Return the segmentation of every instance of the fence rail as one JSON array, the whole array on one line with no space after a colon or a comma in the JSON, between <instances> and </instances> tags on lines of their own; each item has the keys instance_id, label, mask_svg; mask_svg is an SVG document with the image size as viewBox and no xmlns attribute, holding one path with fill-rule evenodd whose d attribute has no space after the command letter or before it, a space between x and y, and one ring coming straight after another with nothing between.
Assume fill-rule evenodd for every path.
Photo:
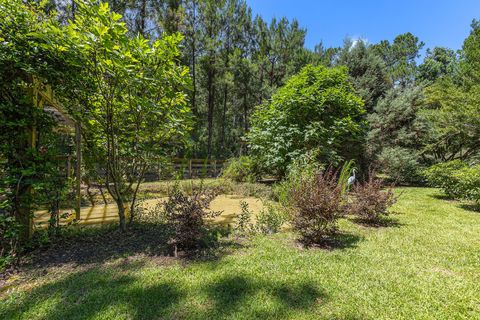
<instances>
[{"instance_id":1,"label":"fence rail","mask_svg":"<svg viewBox=\"0 0 480 320\"><path fill-rule=\"evenodd\" d=\"M172 158L167 163L159 160L157 165L152 165L147 171L145 175L145 181L153 181L177 178L183 179L198 178L215 178L220 175L227 161L228 160L212 159L204 159ZM67 177L72 177L73 175L76 161L76 157L73 155L63 155L57 157L59 161L64 162L64 167L58 172Z\"/></svg>"},{"instance_id":2,"label":"fence rail","mask_svg":"<svg viewBox=\"0 0 480 320\"><path fill-rule=\"evenodd\" d=\"M146 173L145 178L146 181L153 181L174 178L186 179L195 178L214 178L220 175L227 160L207 159L193 159L173 158L170 165L166 169L164 165L159 164L155 170L150 170Z\"/></svg>"}]
</instances>

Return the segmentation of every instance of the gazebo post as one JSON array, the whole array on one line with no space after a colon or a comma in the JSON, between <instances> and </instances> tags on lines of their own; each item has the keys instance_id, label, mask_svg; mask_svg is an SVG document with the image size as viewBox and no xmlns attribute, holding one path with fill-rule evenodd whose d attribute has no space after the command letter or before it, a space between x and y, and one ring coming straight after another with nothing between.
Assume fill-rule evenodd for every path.
<instances>
[{"instance_id":1,"label":"gazebo post","mask_svg":"<svg viewBox=\"0 0 480 320\"><path fill-rule=\"evenodd\" d=\"M81 145L81 126L77 121L75 124L75 131L76 153L76 164L75 169L76 187L75 216L76 220L80 220L81 195L81 164L82 160Z\"/></svg>"}]
</instances>

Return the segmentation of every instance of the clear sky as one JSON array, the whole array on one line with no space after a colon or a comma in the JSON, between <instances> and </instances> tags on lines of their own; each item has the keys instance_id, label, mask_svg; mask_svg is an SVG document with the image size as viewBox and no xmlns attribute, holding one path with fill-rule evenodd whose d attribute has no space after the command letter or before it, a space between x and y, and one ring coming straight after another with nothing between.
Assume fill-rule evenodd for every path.
<instances>
[{"instance_id":1,"label":"clear sky","mask_svg":"<svg viewBox=\"0 0 480 320\"><path fill-rule=\"evenodd\" d=\"M461 48L463 41L469 34L471 20L480 18L480 0L353 0L247 0L254 14L258 14L268 21L273 17L279 17L296 18L302 27L307 28L306 47L312 48L323 39L324 46L341 46L345 37L363 38L373 43L386 39L391 41L396 35L407 32L411 32L425 42L426 47L445 46L456 50Z\"/></svg>"}]
</instances>

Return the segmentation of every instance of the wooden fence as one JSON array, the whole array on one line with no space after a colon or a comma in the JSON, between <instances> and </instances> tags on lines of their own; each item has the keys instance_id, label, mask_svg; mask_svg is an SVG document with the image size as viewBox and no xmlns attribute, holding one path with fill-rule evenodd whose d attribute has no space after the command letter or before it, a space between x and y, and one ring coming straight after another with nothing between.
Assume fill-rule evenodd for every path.
<instances>
[{"instance_id":1,"label":"wooden fence","mask_svg":"<svg viewBox=\"0 0 480 320\"><path fill-rule=\"evenodd\" d=\"M175 178L180 179L205 178L215 178L220 175L227 160L207 159L193 159L173 158L170 165L160 164L156 168L152 168L146 173L145 178L146 181L155 181Z\"/></svg>"},{"instance_id":2,"label":"wooden fence","mask_svg":"<svg viewBox=\"0 0 480 320\"><path fill-rule=\"evenodd\" d=\"M145 180L150 182L154 181L170 179L215 178L221 175L221 173L227 161L228 160L208 159L197 159L173 158L166 162L159 162L158 165L152 165L147 171L145 175ZM73 177L76 161L76 157L72 155L68 155L66 156L59 156L58 159L64 162L64 168L60 168L59 173L68 177Z\"/></svg>"}]
</instances>

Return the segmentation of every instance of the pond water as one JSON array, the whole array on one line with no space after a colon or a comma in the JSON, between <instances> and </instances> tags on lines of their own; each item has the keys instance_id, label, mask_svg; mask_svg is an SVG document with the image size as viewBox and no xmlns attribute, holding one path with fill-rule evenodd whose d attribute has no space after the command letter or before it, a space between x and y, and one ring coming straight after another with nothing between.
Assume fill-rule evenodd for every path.
<instances>
[{"instance_id":1,"label":"pond water","mask_svg":"<svg viewBox=\"0 0 480 320\"><path fill-rule=\"evenodd\" d=\"M224 225L230 224L234 222L235 218L241 211L240 201L247 202L251 211L255 213L259 212L262 208L262 204L259 199L252 197L241 197L233 195L220 195L211 202L210 209L216 211L223 211L219 217L215 218L215 222ZM113 204L90 206L81 208L79 224L99 224L112 223L118 221L118 210L116 204L112 203ZM40 228L48 226L49 214L47 210L35 211L34 220L35 226ZM165 198L156 198L141 201L141 206L146 209L151 208L161 201L165 200ZM75 213L73 209L63 209L60 214L66 213L68 217L62 220L62 225L73 220Z\"/></svg>"}]
</instances>

